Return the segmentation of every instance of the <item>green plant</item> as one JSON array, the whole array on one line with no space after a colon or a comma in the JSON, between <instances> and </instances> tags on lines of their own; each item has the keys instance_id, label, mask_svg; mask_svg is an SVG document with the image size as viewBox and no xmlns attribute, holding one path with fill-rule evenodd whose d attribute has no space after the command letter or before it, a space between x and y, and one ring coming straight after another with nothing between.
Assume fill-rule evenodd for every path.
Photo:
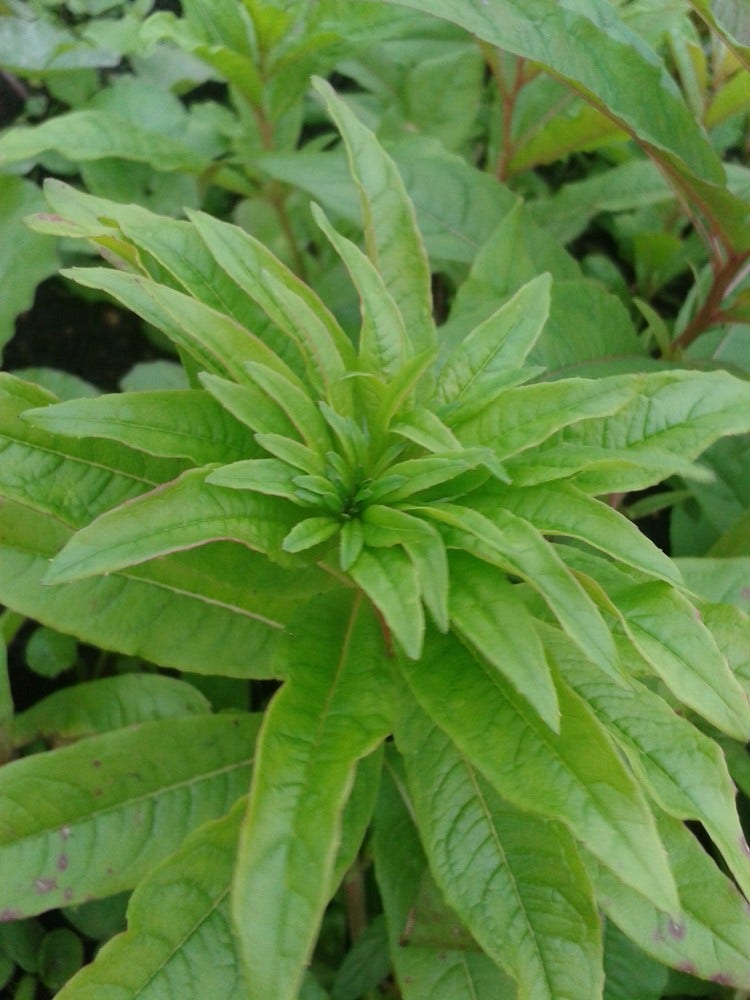
<instances>
[{"instance_id":1,"label":"green plant","mask_svg":"<svg viewBox=\"0 0 750 1000\"><path fill-rule=\"evenodd\" d=\"M193 673L282 681L264 712L211 713L185 680L145 676L109 678L58 693L36 709L37 725L4 710L6 743L16 747L78 713L75 744L14 761L1 771L0 913L7 921L133 888L127 927L58 996L138 995L148 984L166 995L326 996L307 967L329 904L341 885L355 949L387 952L402 997L602 997L604 913L610 966L634 943L654 958L650 989L663 989L668 965L723 984L749 986L750 921L737 888L750 891L750 864L721 747L736 762L750 733L745 617L733 606L708 602L686 587L676 566L601 497L644 489L673 474L704 481L697 457L719 437L750 430L750 387L728 373L679 370L548 380L531 358L543 335L556 285L543 273L488 313L479 278L510 230L502 226L460 291L464 327L440 341L432 316L430 269L411 205L392 160L342 100L321 81L316 86L343 138L362 208L366 253L335 230L319 208L312 215L350 273L362 311L356 346L319 297L248 233L199 212L180 222L47 183L51 211L36 227L92 241L117 268L75 268L67 277L113 296L168 334L182 357L192 388L57 402L41 387L0 375L2 599L9 607L92 642ZM370 848L386 921L368 934L363 839L372 823ZM700 822L714 846L702 845L684 822Z\"/></svg>"}]
</instances>

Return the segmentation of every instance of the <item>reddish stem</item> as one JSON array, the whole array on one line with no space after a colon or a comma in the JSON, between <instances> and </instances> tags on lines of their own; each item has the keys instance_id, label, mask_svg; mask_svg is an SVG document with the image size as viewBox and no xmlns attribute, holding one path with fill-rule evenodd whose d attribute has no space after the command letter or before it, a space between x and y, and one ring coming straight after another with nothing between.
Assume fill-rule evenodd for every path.
<instances>
[{"instance_id":1,"label":"reddish stem","mask_svg":"<svg viewBox=\"0 0 750 1000\"><path fill-rule=\"evenodd\" d=\"M684 349L696 340L704 331L722 321L726 321L732 314L722 309L723 301L745 277L750 267L750 250L740 254L732 255L722 264L714 268L714 280L703 304L689 323L673 343L673 348Z\"/></svg>"}]
</instances>

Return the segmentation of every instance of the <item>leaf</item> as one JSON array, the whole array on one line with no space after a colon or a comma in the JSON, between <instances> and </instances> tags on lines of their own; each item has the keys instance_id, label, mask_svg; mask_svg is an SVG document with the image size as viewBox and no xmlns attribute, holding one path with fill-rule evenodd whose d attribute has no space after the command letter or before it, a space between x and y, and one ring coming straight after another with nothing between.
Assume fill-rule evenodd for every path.
<instances>
[{"instance_id":1,"label":"leaf","mask_svg":"<svg viewBox=\"0 0 750 1000\"><path fill-rule=\"evenodd\" d=\"M75 163L115 158L148 165L157 171L198 173L206 167L208 157L175 137L138 126L132 121L114 116L103 110L84 109L60 114L33 126L19 126L5 130L0 139L0 165L8 166L39 158L52 150Z\"/></svg>"},{"instance_id":2,"label":"leaf","mask_svg":"<svg viewBox=\"0 0 750 1000\"><path fill-rule=\"evenodd\" d=\"M750 612L750 555L732 558L678 558L675 562L690 589L713 601L729 603Z\"/></svg>"},{"instance_id":3,"label":"leaf","mask_svg":"<svg viewBox=\"0 0 750 1000\"><path fill-rule=\"evenodd\" d=\"M209 702L195 687L177 679L153 674L124 674L81 683L58 690L14 717L11 736L14 745L21 746L39 738L49 741L66 742L153 720L183 715L204 714L210 711Z\"/></svg>"},{"instance_id":4,"label":"leaf","mask_svg":"<svg viewBox=\"0 0 750 1000\"><path fill-rule=\"evenodd\" d=\"M447 528L446 545L462 549L507 573L520 577L542 596L566 632L587 657L608 673L619 676L620 668L610 631L594 604L557 553L532 524L502 509L495 510L491 519L468 507L445 503L421 509L421 513Z\"/></svg>"},{"instance_id":5,"label":"leaf","mask_svg":"<svg viewBox=\"0 0 750 1000\"><path fill-rule=\"evenodd\" d=\"M225 817L202 825L187 838L184 844L147 875L135 889L127 907L128 929L105 944L92 962L67 983L57 995L62 1000L100 1000L104 996L144 996L148 994L179 995L187 1000L197 1000L219 990L222 996L238 995L244 989L229 917L228 898L244 799Z\"/></svg>"},{"instance_id":6,"label":"leaf","mask_svg":"<svg viewBox=\"0 0 750 1000\"><path fill-rule=\"evenodd\" d=\"M421 653L425 625L422 607L420 600L421 592L419 576L407 554L398 548L364 549L349 570L349 575L359 585L382 615L388 628L402 645L408 656L418 660Z\"/></svg>"},{"instance_id":7,"label":"leaf","mask_svg":"<svg viewBox=\"0 0 750 1000\"><path fill-rule=\"evenodd\" d=\"M357 761L371 753L390 731L389 695L380 628L360 596L343 593L305 605L291 624L288 643L282 654L289 679L268 708L259 739L258 754L247 813L243 823L232 895L232 910L247 981L248 1000L295 1000L329 895L343 808L351 790Z\"/></svg>"},{"instance_id":8,"label":"leaf","mask_svg":"<svg viewBox=\"0 0 750 1000\"><path fill-rule=\"evenodd\" d=\"M339 520L330 516L317 516L307 518L297 523L283 539L282 548L287 552L294 553L307 550L321 544L331 538L341 530L341 524Z\"/></svg>"},{"instance_id":9,"label":"leaf","mask_svg":"<svg viewBox=\"0 0 750 1000\"><path fill-rule=\"evenodd\" d=\"M227 377L240 383L247 382L248 378L243 362L252 358L282 371L286 367L272 351L256 337L229 317L206 306L189 296L141 276L105 268L70 268L61 273L84 286L105 291L166 334L180 350L186 353L200 370Z\"/></svg>"},{"instance_id":10,"label":"leaf","mask_svg":"<svg viewBox=\"0 0 750 1000\"><path fill-rule=\"evenodd\" d=\"M236 540L259 552L279 551L282 539L291 525L291 511L274 499L269 499L244 491L228 490L206 484L205 479L212 466L186 472L178 479L141 497L138 502L117 507L98 518L75 535L53 561L45 578L46 583L63 583L93 575L110 573L164 555L221 539Z\"/></svg>"},{"instance_id":11,"label":"leaf","mask_svg":"<svg viewBox=\"0 0 750 1000\"><path fill-rule=\"evenodd\" d=\"M371 261L349 240L337 233L319 207L311 205L313 217L334 247L343 261L358 292L362 317L359 346L359 361L366 369L387 380L399 371L409 353L410 344L402 316L383 279Z\"/></svg>"},{"instance_id":12,"label":"leaf","mask_svg":"<svg viewBox=\"0 0 750 1000\"><path fill-rule=\"evenodd\" d=\"M583 701L564 685L557 686L561 718L559 734L554 733L496 670L460 644L456 638L428 633L421 661L414 663L404 658L400 661L402 672L420 705L505 800L519 808L563 822L576 837L626 884L632 886L666 912L678 912L676 891L652 816L640 791L606 734Z\"/></svg>"},{"instance_id":13,"label":"leaf","mask_svg":"<svg viewBox=\"0 0 750 1000\"><path fill-rule=\"evenodd\" d=\"M162 558L116 574L53 587L40 585L52 557L70 535L55 521L12 503L0 504L0 555L4 569L0 577L0 602L52 627L63 629L86 642L177 669L206 674L265 678L277 676L270 657L276 639L296 603L331 587L331 578L314 567L297 567L293 576L240 544L217 542Z\"/></svg>"},{"instance_id":14,"label":"leaf","mask_svg":"<svg viewBox=\"0 0 750 1000\"><path fill-rule=\"evenodd\" d=\"M542 626L545 645L568 684L584 698L624 751L641 784L666 812L678 819L700 822L724 856L739 884L746 892L750 891L750 875L747 850L735 803L735 791L722 753L716 743L679 715L661 698L635 679L631 679L627 687L615 685L582 660L579 653L555 630Z\"/></svg>"},{"instance_id":15,"label":"leaf","mask_svg":"<svg viewBox=\"0 0 750 1000\"><path fill-rule=\"evenodd\" d=\"M217 716L192 716L148 722L82 741L69 747L7 763L0 774L0 800L2 804L0 910L7 919L14 919L132 888L155 864L174 850L194 826L224 813L247 787L258 717L225 714ZM29 797L29 788L37 788L40 794Z\"/></svg>"},{"instance_id":16,"label":"leaf","mask_svg":"<svg viewBox=\"0 0 750 1000\"><path fill-rule=\"evenodd\" d=\"M747 208L727 192L722 168L701 127L686 106L673 80L648 46L622 22L604 0L580 13L572 3L561 6L553 0L539 0L531 7L516 0L500 0L490 7L477 0L467 5L456 0L389 0L451 21L486 42L544 66L579 92L583 97L628 132L664 168L672 181L695 206L700 208L739 250L747 245L746 220ZM607 68L612 65L619 66L616 80ZM662 113L654 117L653 107L659 107Z\"/></svg>"},{"instance_id":17,"label":"leaf","mask_svg":"<svg viewBox=\"0 0 750 1000\"><path fill-rule=\"evenodd\" d=\"M248 361L245 365L246 370L256 384L285 414L294 427L296 434L314 452L324 454L331 448L331 439L325 422L319 410L303 385L268 367Z\"/></svg>"},{"instance_id":18,"label":"leaf","mask_svg":"<svg viewBox=\"0 0 750 1000\"><path fill-rule=\"evenodd\" d=\"M540 276L522 287L513 297L470 333L449 355L440 371L436 392L436 401L442 405L459 401L466 392L498 371L520 368L541 332L549 314L549 293L551 281L549 274Z\"/></svg>"},{"instance_id":19,"label":"leaf","mask_svg":"<svg viewBox=\"0 0 750 1000\"><path fill-rule=\"evenodd\" d=\"M465 553L452 551L450 555L451 580L450 589L450 615L452 624L466 643L473 645L510 683L527 701L553 731L559 732L560 718L557 695L541 642L535 627L535 620L509 583L491 566Z\"/></svg>"},{"instance_id":20,"label":"leaf","mask_svg":"<svg viewBox=\"0 0 750 1000\"><path fill-rule=\"evenodd\" d=\"M667 988L668 978L668 969L648 956L619 931L615 924L607 920L604 929L604 955L605 981L604 1000L661 1000Z\"/></svg>"},{"instance_id":21,"label":"leaf","mask_svg":"<svg viewBox=\"0 0 750 1000\"><path fill-rule=\"evenodd\" d=\"M242 424L204 392L193 390L156 390L98 396L92 399L75 399L54 405L25 411L22 418L49 432L79 438L100 437L118 441L138 450L162 457L184 457L199 466L217 460L232 461L257 451L253 437Z\"/></svg>"},{"instance_id":22,"label":"leaf","mask_svg":"<svg viewBox=\"0 0 750 1000\"><path fill-rule=\"evenodd\" d=\"M5 236L0 251L0 277L4 290L0 319L0 349L13 337L15 318L31 306L37 285L57 269L57 254L54 242L30 231L23 223L24 217L32 212L40 210L44 204L37 187L28 181L14 176L1 176L0 181L0 227ZM8 72L7 63L2 61Z\"/></svg>"},{"instance_id":23,"label":"leaf","mask_svg":"<svg viewBox=\"0 0 750 1000\"><path fill-rule=\"evenodd\" d=\"M745 68L750 70L750 16L742 0L690 0L691 5L726 44Z\"/></svg>"},{"instance_id":24,"label":"leaf","mask_svg":"<svg viewBox=\"0 0 750 1000\"><path fill-rule=\"evenodd\" d=\"M432 312L431 278L426 252L417 225L414 210L395 165L379 144L372 133L358 119L325 81L317 78L313 85L340 131L346 147L350 170L360 194L367 253L381 275L401 314L415 353L419 354L434 347L436 338Z\"/></svg>"},{"instance_id":25,"label":"leaf","mask_svg":"<svg viewBox=\"0 0 750 1000\"><path fill-rule=\"evenodd\" d=\"M411 459L388 466L387 475L375 481L372 485L372 499L381 502L394 503L408 499L414 495L444 484L444 492L449 496L455 495L449 483L468 470L484 464L489 455L482 449L463 448L459 451L452 451L430 455L424 458Z\"/></svg>"},{"instance_id":26,"label":"leaf","mask_svg":"<svg viewBox=\"0 0 750 1000\"><path fill-rule=\"evenodd\" d=\"M432 452L461 451L463 447L447 426L430 410L420 407L400 415L397 421L390 426L390 431Z\"/></svg>"},{"instance_id":27,"label":"leaf","mask_svg":"<svg viewBox=\"0 0 750 1000\"><path fill-rule=\"evenodd\" d=\"M404 754L408 781L418 826L435 878L449 904L458 912L486 953L519 982L518 1000L575 1000L601 997L602 979L601 931L588 880L573 840L564 827L517 810L499 797L440 729L410 699L403 706L396 732L397 743Z\"/></svg>"},{"instance_id":28,"label":"leaf","mask_svg":"<svg viewBox=\"0 0 750 1000\"><path fill-rule=\"evenodd\" d=\"M584 859L595 887L601 909L625 934L647 953L665 964L710 982L746 990L750 983L750 921L746 902L729 879L722 874L694 837L681 823L662 814L657 816L659 831L669 853L670 862L680 889L681 912L678 920L659 911L641 895L614 878L586 854Z\"/></svg>"},{"instance_id":29,"label":"leaf","mask_svg":"<svg viewBox=\"0 0 750 1000\"><path fill-rule=\"evenodd\" d=\"M258 433L275 434L291 438L297 437L295 427L283 410L270 399L259 387L252 383L240 385L221 377L202 371L198 377L200 383L224 408L238 420Z\"/></svg>"},{"instance_id":30,"label":"leaf","mask_svg":"<svg viewBox=\"0 0 750 1000\"><path fill-rule=\"evenodd\" d=\"M236 462L216 469L205 478L207 483L234 489L247 490L271 496L279 496L299 504L295 490L295 481L298 477L298 471L279 459L252 459Z\"/></svg>"},{"instance_id":31,"label":"leaf","mask_svg":"<svg viewBox=\"0 0 750 1000\"><path fill-rule=\"evenodd\" d=\"M431 882L420 842L404 798L404 779L396 768L399 762L388 755L376 811L373 843L376 875L384 907L391 955L401 994L407 1000L497 1000L498 996L514 1000L516 996L515 984L485 956L455 943L467 934L454 914L443 902L437 889L429 896L431 905L428 910L424 889Z\"/></svg>"}]
</instances>

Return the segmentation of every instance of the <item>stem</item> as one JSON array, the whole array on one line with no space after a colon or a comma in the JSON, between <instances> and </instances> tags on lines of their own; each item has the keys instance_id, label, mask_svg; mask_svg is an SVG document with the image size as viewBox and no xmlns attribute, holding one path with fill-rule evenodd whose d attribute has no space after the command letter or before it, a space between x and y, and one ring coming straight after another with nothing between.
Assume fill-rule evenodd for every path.
<instances>
[{"instance_id":1,"label":"stem","mask_svg":"<svg viewBox=\"0 0 750 1000\"><path fill-rule=\"evenodd\" d=\"M502 182L508 178L509 166L514 150L512 135L512 128L515 105L519 94L526 81L524 74L525 59L519 57L516 62L514 78L510 86L506 83L499 61L497 50L488 45L480 43L480 48L491 73L496 82L501 98L502 117L501 146L494 172L496 179Z\"/></svg>"},{"instance_id":2,"label":"stem","mask_svg":"<svg viewBox=\"0 0 750 1000\"><path fill-rule=\"evenodd\" d=\"M683 331L673 342L673 348L685 349L707 329L721 320L726 320L729 316L721 308L723 301L747 275L750 270L750 251L746 251L741 254L732 256L723 264L715 268L714 280L703 304Z\"/></svg>"},{"instance_id":3,"label":"stem","mask_svg":"<svg viewBox=\"0 0 750 1000\"><path fill-rule=\"evenodd\" d=\"M367 927L368 920L367 916L366 895L363 870L360 860L357 858L346 873L343 883L344 896L348 930L351 943L355 942Z\"/></svg>"}]
</instances>

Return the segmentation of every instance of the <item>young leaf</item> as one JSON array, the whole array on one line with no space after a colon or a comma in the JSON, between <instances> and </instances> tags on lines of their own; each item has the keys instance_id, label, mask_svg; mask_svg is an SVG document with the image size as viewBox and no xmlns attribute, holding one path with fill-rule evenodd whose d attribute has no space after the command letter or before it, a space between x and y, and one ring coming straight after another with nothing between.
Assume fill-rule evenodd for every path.
<instances>
[{"instance_id":1,"label":"young leaf","mask_svg":"<svg viewBox=\"0 0 750 1000\"><path fill-rule=\"evenodd\" d=\"M101 437L120 442L138 450L162 457L185 457L198 466L221 459L228 462L258 452L252 434L204 392L190 390L150 391L123 393L71 400L55 405L25 411L22 418L49 432L80 438Z\"/></svg>"},{"instance_id":2,"label":"young leaf","mask_svg":"<svg viewBox=\"0 0 750 1000\"><path fill-rule=\"evenodd\" d=\"M216 469L205 478L207 483L240 490L248 490L266 495L282 497L295 503L299 503L296 493L295 483L299 471L279 459L252 459L236 462Z\"/></svg>"},{"instance_id":3,"label":"young leaf","mask_svg":"<svg viewBox=\"0 0 750 1000\"><path fill-rule=\"evenodd\" d=\"M331 448L331 442L326 425L317 406L301 384L265 366L246 361L246 370L261 390L281 408L292 424L299 438L306 443L311 450L324 454Z\"/></svg>"},{"instance_id":4,"label":"young leaf","mask_svg":"<svg viewBox=\"0 0 750 1000\"><path fill-rule=\"evenodd\" d=\"M376 549L364 549L349 570L349 574L362 589L381 613L388 628L402 645L408 656L418 660L421 652L425 623L421 600L421 587L419 575L408 555L399 548L380 548Z\"/></svg>"},{"instance_id":5,"label":"young leaf","mask_svg":"<svg viewBox=\"0 0 750 1000\"><path fill-rule=\"evenodd\" d=\"M399 310L416 354L433 349L435 342L435 327L432 317L431 275L426 253L416 222L413 206L406 192L399 172L370 131L358 119L325 81L316 79L314 86L340 131L347 149L350 169L360 193L367 253L382 277Z\"/></svg>"},{"instance_id":6,"label":"young leaf","mask_svg":"<svg viewBox=\"0 0 750 1000\"><path fill-rule=\"evenodd\" d=\"M129 901L127 913L128 929L105 944L94 960L66 984L57 995L60 1000L94 1000L110 995L145 996L146 992L161 991L168 995L177 993L186 1000L199 1000L217 991L225 997L243 994L244 988L230 921L228 900L241 818L246 802L242 798L227 816L201 826L187 838L183 844L140 882Z\"/></svg>"},{"instance_id":7,"label":"young leaf","mask_svg":"<svg viewBox=\"0 0 750 1000\"><path fill-rule=\"evenodd\" d=\"M261 731L248 808L240 836L239 857L232 890L232 910L247 980L248 1000L295 1000L329 895L344 806L351 789L357 762L371 753L390 731L389 692L382 637L378 622L361 595L340 593L306 604L290 624L289 640L281 653L289 679L268 708Z\"/></svg>"},{"instance_id":8,"label":"young leaf","mask_svg":"<svg viewBox=\"0 0 750 1000\"><path fill-rule=\"evenodd\" d=\"M563 826L520 811L502 800L436 725L408 696L402 703L395 738L404 755L409 787L418 825L434 876L445 897L489 956L518 981L518 1000L597 1000L601 995L603 975L600 921L593 902L591 888L571 835Z\"/></svg>"},{"instance_id":9,"label":"young leaf","mask_svg":"<svg viewBox=\"0 0 750 1000\"><path fill-rule=\"evenodd\" d=\"M452 551L450 555L451 582L450 587L450 616L452 624L465 641L473 645L513 686L540 715L553 731L559 732L560 716L557 695L541 642L537 634L534 618L509 584L495 568L465 553Z\"/></svg>"},{"instance_id":10,"label":"young leaf","mask_svg":"<svg viewBox=\"0 0 750 1000\"><path fill-rule=\"evenodd\" d=\"M397 421L390 426L391 433L396 434L433 452L447 452L453 450L462 451L462 445L449 429L434 412L422 407L420 407L400 415Z\"/></svg>"},{"instance_id":11,"label":"young leaf","mask_svg":"<svg viewBox=\"0 0 750 1000\"><path fill-rule=\"evenodd\" d=\"M238 420L258 433L271 433L294 439L297 434L295 427L285 412L253 383L239 384L206 372L202 372L197 375L202 386L231 414Z\"/></svg>"},{"instance_id":12,"label":"young leaf","mask_svg":"<svg viewBox=\"0 0 750 1000\"><path fill-rule=\"evenodd\" d=\"M341 524L338 519L328 516L318 516L304 519L296 524L283 539L282 547L284 551L292 553L301 552L319 545L331 538L341 530Z\"/></svg>"},{"instance_id":13,"label":"young leaf","mask_svg":"<svg viewBox=\"0 0 750 1000\"><path fill-rule=\"evenodd\" d=\"M150 868L177 847L194 826L226 812L247 787L259 717L228 715L163 719L88 738L69 747L23 758L6 765L0 774L0 799L4 821L0 859L0 910L7 919L19 919L46 910L112 894L133 887ZM29 788L39 788L40 795L29 798Z\"/></svg>"},{"instance_id":14,"label":"young leaf","mask_svg":"<svg viewBox=\"0 0 750 1000\"><path fill-rule=\"evenodd\" d=\"M428 633L420 662L400 659L403 674L421 706L505 800L522 809L562 821L581 842L626 884L633 887L666 913L678 913L677 893L652 816L640 790L607 735L583 701L562 684L558 688L561 721L559 734L554 733L493 667L461 645L455 637Z\"/></svg>"},{"instance_id":15,"label":"young leaf","mask_svg":"<svg viewBox=\"0 0 750 1000\"><path fill-rule=\"evenodd\" d=\"M459 401L464 394L496 373L521 367L541 332L549 314L551 277L546 273L524 285L509 301L505 303L489 318L472 331L450 354L441 369L436 389L436 401L442 405Z\"/></svg>"},{"instance_id":16,"label":"young leaf","mask_svg":"<svg viewBox=\"0 0 750 1000\"><path fill-rule=\"evenodd\" d=\"M279 552L283 537L292 525L292 509L275 500L245 491L228 490L207 484L204 480L213 467L207 466L186 473L178 479L141 497L138 503L125 504L106 513L73 536L51 564L45 579L47 583L63 583L98 574L106 574L162 556L220 539L233 539L259 552Z\"/></svg>"}]
</instances>

